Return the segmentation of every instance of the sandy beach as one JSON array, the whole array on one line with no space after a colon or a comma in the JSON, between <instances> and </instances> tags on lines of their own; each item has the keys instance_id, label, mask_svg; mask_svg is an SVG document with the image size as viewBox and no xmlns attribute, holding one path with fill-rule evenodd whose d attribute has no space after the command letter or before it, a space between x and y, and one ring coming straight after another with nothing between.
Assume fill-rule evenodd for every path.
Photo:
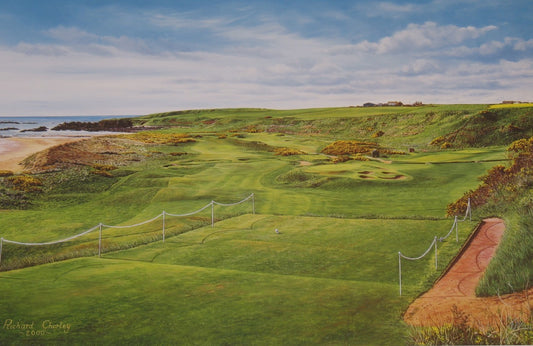
<instances>
[{"instance_id":1,"label":"sandy beach","mask_svg":"<svg viewBox=\"0 0 533 346\"><path fill-rule=\"evenodd\" d=\"M0 170L9 170L15 172L20 172L24 169L19 163L32 154L54 146L70 142L79 141L90 137L12 137L10 138L0 138Z\"/></svg>"}]
</instances>

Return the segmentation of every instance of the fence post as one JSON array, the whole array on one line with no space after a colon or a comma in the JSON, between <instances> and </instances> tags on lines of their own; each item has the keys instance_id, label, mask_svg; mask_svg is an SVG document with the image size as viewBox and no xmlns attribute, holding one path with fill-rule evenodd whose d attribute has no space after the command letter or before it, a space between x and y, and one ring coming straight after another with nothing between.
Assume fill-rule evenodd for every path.
<instances>
[{"instance_id":1,"label":"fence post","mask_svg":"<svg viewBox=\"0 0 533 346\"><path fill-rule=\"evenodd\" d=\"M214 227L214 201L211 201L211 213L212 227Z\"/></svg>"},{"instance_id":2,"label":"fence post","mask_svg":"<svg viewBox=\"0 0 533 346\"><path fill-rule=\"evenodd\" d=\"M471 200L472 199L468 198L468 204L467 208L469 216L470 223L472 220L472 215Z\"/></svg>"},{"instance_id":3,"label":"fence post","mask_svg":"<svg viewBox=\"0 0 533 346\"><path fill-rule=\"evenodd\" d=\"M455 221L456 237L456 242L458 242L458 218L459 217L455 216L455 220L454 223Z\"/></svg>"},{"instance_id":4,"label":"fence post","mask_svg":"<svg viewBox=\"0 0 533 346\"><path fill-rule=\"evenodd\" d=\"M435 268L437 271L438 267L438 260L437 243L437 237L436 235L434 239L435 249Z\"/></svg>"},{"instance_id":5,"label":"fence post","mask_svg":"<svg viewBox=\"0 0 533 346\"><path fill-rule=\"evenodd\" d=\"M2 238L4 237L0 238L0 264L1 266L2 254L3 242L4 238Z\"/></svg>"},{"instance_id":6,"label":"fence post","mask_svg":"<svg viewBox=\"0 0 533 346\"><path fill-rule=\"evenodd\" d=\"M99 247L98 256L101 257L102 238L102 223L100 223L99 226Z\"/></svg>"},{"instance_id":7,"label":"fence post","mask_svg":"<svg viewBox=\"0 0 533 346\"><path fill-rule=\"evenodd\" d=\"M400 297L402 294L402 279L401 262L401 252L398 252L399 264L399 289Z\"/></svg>"},{"instance_id":8,"label":"fence post","mask_svg":"<svg viewBox=\"0 0 533 346\"><path fill-rule=\"evenodd\" d=\"M165 214L166 214L164 210L162 214L163 216L163 223L162 238L163 244L165 241Z\"/></svg>"}]
</instances>

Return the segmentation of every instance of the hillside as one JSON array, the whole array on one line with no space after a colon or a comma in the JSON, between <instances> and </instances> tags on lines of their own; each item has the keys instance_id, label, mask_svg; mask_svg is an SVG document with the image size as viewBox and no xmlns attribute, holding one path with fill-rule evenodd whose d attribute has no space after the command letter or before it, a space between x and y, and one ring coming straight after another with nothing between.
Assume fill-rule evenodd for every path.
<instances>
[{"instance_id":1,"label":"hillside","mask_svg":"<svg viewBox=\"0 0 533 346\"><path fill-rule=\"evenodd\" d=\"M486 105L426 105L414 107L359 107L289 110L245 109L221 109L181 111L153 114L134 119L136 124L150 126L169 126L178 131L224 131L261 132L346 139L370 140L387 145L405 148L409 146L439 148L446 142L450 148L483 147L493 145L507 145L516 139L533 137L533 107L506 107L496 108Z\"/></svg>"}]
</instances>

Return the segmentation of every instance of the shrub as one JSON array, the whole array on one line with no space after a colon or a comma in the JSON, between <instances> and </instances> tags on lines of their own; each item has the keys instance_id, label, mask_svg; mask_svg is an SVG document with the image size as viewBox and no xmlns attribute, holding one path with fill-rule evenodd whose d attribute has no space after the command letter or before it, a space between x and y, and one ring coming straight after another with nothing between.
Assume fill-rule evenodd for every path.
<instances>
[{"instance_id":1,"label":"shrub","mask_svg":"<svg viewBox=\"0 0 533 346\"><path fill-rule=\"evenodd\" d=\"M376 132L372 135L372 138L376 138L380 137L384 135L384 132L380 130Z\"/></svg>"},{"instance_id":2,"label":"shrub","mask_svg":"<svg viewBox=\"0 0 533 346\"><path fill-rule=\"evenodd\" d=\"M139 141L144 143L167 144L176 145L184 143L196 142L197 141L188 134L176 133L166 133L146 131L133 134L127 135L126 134L126 138L128 138Z\"/></svg>"},{"instance_id":3,"label":"shrub","mask_svg":"<svg viewBox=\"0 0 533 346\"><path fill-rule=\"evenodd\" d=\"M246 132L251 133L259 133L264 131L260 129L258 129L255 125L252 125L248 126L245 130Z\"/></svg>"},{"instance_id":4,"label":"shrub","mask_svg":"<svg viewBox=\"0 0 533 346\"><path fill-rule=\"evenodd\" d=\"M8 170L0 170L0 177L7 177L12 176L15 174L12 171Z\"/></svg>"},{"instance_id":5,"label":"shrub","mask_svg":"<svg viewBox=\"0 0 533 346\"><path fill-rule=\"evenodd\" d=\"M436 146L440 146L441 145L445 142L446 142L446 138L442 136L438 136L440 137L437 137L430 142L430 145Z\"/></svg>"},{"instance_id":6,"label":"shrub","mask_svg":"<svg viewBox=\"0 0 533 346\"><path fill-rule=\"evenodd\" d=\"M442 142L441 149L447 149L452 147L452 144L449 142L444 142L443 144Z\"/></svg>"},{"instance_id":7,"label":"shrub","mask_svg":"<svg viewBox=\"0 0 533 346\"><path fill-rule=\"evenodd\" d=\"M96 170L109 171L118 169L118 167L111 165L97 164L93 164L92 168L93 167Z\"/></svg>"},{"instance_id":8,"label":"shrub","mask_svg":"<svg viewBox=\"0 0 533 346\"><path fill-rule=\"evenodd\" d=\"M351 157L347 155L340 155L331 158L331 161L336 164L339 163L347 162L347 161L351 160Z\"/></svg>"},{"instance_id":9,"label":"shrub","mask_svg":"<svg viewBox=\"0 0 533 346\"><path fill-rule=\"evenodd\" d=\"M275 154L275 155L284 156L301 155L305 154L304 152L296 149L286 148L287 147L283 147L281 148L277 148L274 150Z\"/></svg>"},{"instance_id":10,"label":"shrub","mask_svg":"<svg viewBox=\"0 0 533 346\"><path fill-rule=\"evenodd\" d=\"M6 180L11 187L15 190L27 192L38 192L42 191L41 187L43 184L41 180L35 177L26 175L21 175L19 176L9 176Z\"/></svg>"},{"instance_id":11,"label":"shrub","mask_svg":"<svg viewBox=\"0 0 533 346\"><path fill-rule=\"evenodd\" d=\"M96 170L91 173L105 177L111 178L114 177L111 173L105 170Z\"/></svg>"},{"instance_id":12,"label":"shrub","mask_svg":"<svg viewBox=\"0 0 533 346\"><path fill-rule=\"evenodd\" d=\"M31 205L30 201L28 197L24 192L10 190L4 188L0 188L0 209L24 209Z\"/></svg>"},{"instance_id":13,"label":"shrub","mask_svg":"<svg viewBox=\"0 0 533 346\"><path fill-rule=\"evenodd\" d=\"M530 345L533 341L533 330L532 321L525 322L521 320L508 318L503 316L499 316L500 323L498 327L487 328L486 330L482 330L472 327L470 323L470 316L459 310L455 305L452 307L453 323L448 323L441 326L425 327L412 327L409 334L409 344L416 345L484 345L521 344Z\"/></svg>"},{"instance_id":14,"label":"shrub","mask_svg":"<svg viewBox=\"0 0 533 346\"><path fill-rule=\"evenodd\" d=\"M278 177L278 181L285 183L291 183L304 182L309 180L312 179L312 176L300 170L293 170L289 172Z\"/></svg>"},{"instance_id":15,"label":"shrub","mask_svg":"<svg viewBox=\"0 0 533 346\"><path fill-rule=\"evenodd\" d=\"M368 154L373 150L379 147L376 143L367 143L367 142L340 140L326 146L322 151L322 153L333 155L340 155L363 154Z\"/></svg>"}]
</instances>

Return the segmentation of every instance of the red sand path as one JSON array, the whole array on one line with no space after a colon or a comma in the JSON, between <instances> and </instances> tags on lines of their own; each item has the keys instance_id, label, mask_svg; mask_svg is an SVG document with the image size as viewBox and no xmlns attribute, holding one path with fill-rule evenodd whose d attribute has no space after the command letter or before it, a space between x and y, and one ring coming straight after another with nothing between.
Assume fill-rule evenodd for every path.
<instances>
[{"instance_id":1,"label":"red sand path","mask_svg":"<svg viewBox=\"0 0 533 346\"><path fill-rule=\"evenodd\" d=\"M448 323L453 323L452 307L455 305L461 311L468 315L471 324L482 329L488 326L497 327L500 323L502 317L529 318L530 303L533 307L533 289L519 293L478 299L475 295L475 289L487 266L493 256L505 230L505 225L501 219L491 218L483 221L470 243L452 266L438 282L427 292L413 302L404 315L404 319L408 324L418 326L438 326Z\"/></svg>"}]
</instances>

